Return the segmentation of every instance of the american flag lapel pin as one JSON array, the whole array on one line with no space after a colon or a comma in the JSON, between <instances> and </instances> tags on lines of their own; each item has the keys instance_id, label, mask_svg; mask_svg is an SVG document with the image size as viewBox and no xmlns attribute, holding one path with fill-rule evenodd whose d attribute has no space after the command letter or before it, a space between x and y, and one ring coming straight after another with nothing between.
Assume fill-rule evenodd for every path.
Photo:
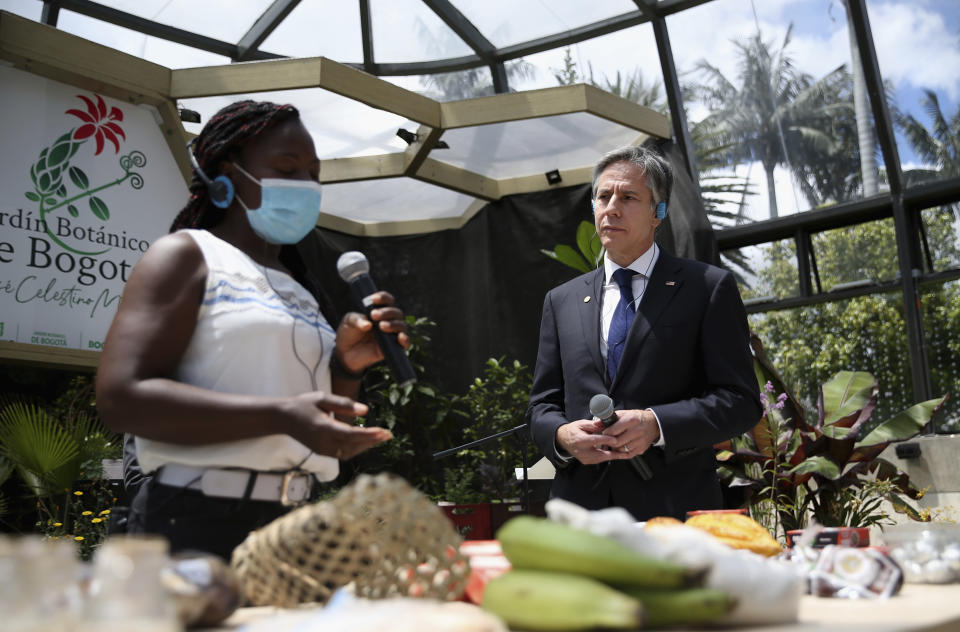
<instances>
[{"instance_id":1,"label":"american flag lapel pin","mask_svg":"<svg viewBox=\"0 0 960 632\"><path fill-rule=\"evenodd\" d=\"M583 300L584 303L588 303L590 300L590 296L588 295L589 296L585 296Z\"/></svg>"}]
</instances>

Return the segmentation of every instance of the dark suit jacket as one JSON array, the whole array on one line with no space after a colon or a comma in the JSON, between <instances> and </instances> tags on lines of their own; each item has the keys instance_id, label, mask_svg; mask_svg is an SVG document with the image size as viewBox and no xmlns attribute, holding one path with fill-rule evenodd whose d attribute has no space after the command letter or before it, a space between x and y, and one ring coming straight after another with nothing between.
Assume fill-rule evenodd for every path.
<instances>
[{"instance_id":1,"label":"dark suit jacket","mask_svg":"<svg viewBox=\"0 0 960 632\"><path fill-rule=\"evenodd\" d=\"M592 271L551 290L544 301L538 355L531 394L530 423L534 443L558 467L550 494L592 509L614 506L625 507L638 521L663 514L683 520L688 510L721 508L722 500L712 445L747 431L758 422L762 414L758 385L753 366L745 311L733 276L720 268L661 252L629 333L615 381L611 385L600 350L603 268ZM609 393L617 410L650 408L659 416L665 447L651 447L643 456L653 473L651 481L643 481L625 459L587 466L575 460L564 462L557 459L554 444L557 428L571 421L592 418L587 405L596 393Z\"/></svg>"}]
</instances>

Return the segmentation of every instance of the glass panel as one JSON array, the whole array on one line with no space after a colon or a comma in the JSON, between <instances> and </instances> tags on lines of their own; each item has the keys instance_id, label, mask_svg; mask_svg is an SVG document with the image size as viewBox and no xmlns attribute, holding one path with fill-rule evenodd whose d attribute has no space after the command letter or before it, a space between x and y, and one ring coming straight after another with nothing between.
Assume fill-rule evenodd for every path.
<instances>
[{"instance_id":1,"label":"glass panel","mask_svg":"<svg viewBox=\"0 0 960 632\"><path fill-rule=\"evenodd\" d=\"M543 173L555 169L566 169L594 165L607 150L633 142L639 134L636 130L616 124L588 113L579 112L569 114L450 130L442 136L450 148L431 154L436 159L498 179Z\"/></svg>"},{"instance_id":2,"label":"glass panel","mask_svg":"<svg viewBox=\"0 0 960 632\"><path fill-rule=\"evenodd\" d=\"M960 21L960 4L953 0L930 0L907 3L868 0L867 6L882 78L893 89L886 91L889 107L894 115L898 150L907 183L960 176L960 157L956 149L960 141L960 52L960 39L957 35Z\"/></svg>"},{"instance_id":3,"label":"glass panel","mask_svg":"<svg viewBox=\"0 0 960 632\"><path fill-rule=\"evenodd\" d=\"M64 31L143 59L171 68L182 68L223 64L230 63L229 58L185 46L120 27L65 10L61 10L57 27Z\"/></svg>"},{"instance_id":4,"label":"glass panel","mask_svg":"<svg viewBox=\"0 0 960 632\"><path fill-rule=\"evenodd\" d=\"M205 0L201 3L194 0L100 0L100 4L156 22L235 44L244 35L260 16L271 5L272 0L246 0L239 2L232 0Z\"/></svg>"},{"instance_id":5,"label":"glass panel","mask_svg":"<svg viewBox=\"0 0 960 632\"><path fill-rule=\"evenodd\" d=\"M914 404L902 299L900 292L870 295L799 308L755 314L748 317L752 329L760 338L767 354L787 384L802 401L809 417L815 419L819 386L841 370L867 371L877 379L879 388L878 404L868 424L869 430L904 409Z\"/></svg>"},{"instance_id":6,"label":"glass panel","mask_svg":"<svg viewBox=\"0 0 960 632\"><path fill-rule=\"evenodd\" d=\"M630 100L666 113L667 108L655 39L650 24L643 24L563 48L559 48L529 56L524 59L534 70L520 81L510 80L511 89L523 90L575 83L589 83Z\"/></svg>"},{"instance_id":7,"label":"glass panel","mask_svg":"<svg viewBox=\"0 0 960 632\"><path fill-rule=\"evenodd\" d=\"M311 134L315 143L318 156L322 159L350 157L403 151L405 145L396 135L397 129L405 124L410 127L405 118L320 89L302 89L180 100L179 105L201 113L202 124L185 123L184 128L198 134L203 125L221 108L235 101L246 99L263 100L281 103L293 103L300 111L301 117Z\"/></svg>"},{"instance_id":8,"label":"glass panel","mask_svg":"<svg viewBox=\"0 0 960 632\"><path fill-rule=\"evenodd\" d=\"M702 179L713 176L738 177L750 183L743 215L753 222L863 197L856 113L850 64L850 41L842 2L752 2L748 0L716 0L667 17L677 71L684 80L684 97ZM875 140L866 153L874 155L877 149ZM868 173L877 174L877 168L867 169Z\"/></svg>"},{"instance_id":9,"label":"glass panel","mask_svg":"<svg viewBox=\"0 0 960 632\"><path fill-rule=\"evenodd\" d=\"M503 47L566 31L608 18L637 11L637 5L630 0L592 0L588 2L517 2L513 0L460 0L453 2L464 16L474 24L481 33L497 47Z\"/></svg>"},{"instance_id":10,"label":"glass panel","mask_svg":"<svg viewBox=\"0 0 960 632\"><path fill-rule=\"evenodd\" d=\"M301 2L267 38L260 47L263 51L297 57L307 57L322 56L344 63L351 62L361 63L363 59L359 12L355 3L345 4L336 0L328 0L324 2Z\"/></svg>"},{"instance_id":11,"label":"glass panel","mask_svg":"<svg viewBox=\"0 0 960 632\"><path fill-rule=\"evenodd\" d=\"M465 43L434 13L424 4L418 0L370 0L370 7L374 44L374 59L380 63L393 63L425 61L473 55L474 51Z\"/></svg>"},{"instance_id":12,"label":"glass panel","mask_svg":"<svg viewBox=\"0 0 960 632\"><path fill-rule=\"evenodd\" d=\"M777 241L762 245L722 251L721 258L723 265L733 273L737 279L742 298L747 305L792 297L799 296L799 285L795 245L793 239Z\"/></svg>"},{"instance_id":13,"label":"glass panel","mask_svg":"<svg viewBox=\"0 0 960 632\"><path fill-rule=\"evenodd\" d=\"M930 367L932 392L935 397L950 393L950 398L934 419L937 433L960 433L960 350L960 281L955 280L936 287L925 286L921 291L923 310L923 324Z\"/></svg>"},{"instance_id":14,"label":"glass panel","mask_svg":"<svg viewBox=\"0 0 960 632\"><path fill-rule=\"evenodd\" d=\"M42 15L43 4L39 3L35 0L4 0L0 5L0 9L39 22Z\"/></svg>"},{"instance_id":15,"label":"glass panel","mask_svg":"<svg viewBox=\"0 0 960 632\"><path fill-rule=\"evenodd\" d=\"M476 198L427 183L407 178L390 178L359 182L332 184L325 184L322 207L324 213L362 222L390 222L463 216Z\"/></svg>"},{"instance_id":16,"label":"glass panel","mask_svg":"<svg viewBox=\"0 0 960 632\"><path fill-rule=\"evenodd\" d=\"M960 209L957 204L928 208L921 211L921 216L934 272L953 268L960 267Z\"/></svg>"},{"instance_id":17,"label":"glass panel","mask_svg":"<svg viewBox=\"0 0 960 632\"><path fill-rule=\"evenodd\" d=\"M822 290L828 291L848 288L860 284L870 284L895 280L899 277L896 239L893 218L880 220L814 234L812 239Z\"/></svg>"}]
</instances>

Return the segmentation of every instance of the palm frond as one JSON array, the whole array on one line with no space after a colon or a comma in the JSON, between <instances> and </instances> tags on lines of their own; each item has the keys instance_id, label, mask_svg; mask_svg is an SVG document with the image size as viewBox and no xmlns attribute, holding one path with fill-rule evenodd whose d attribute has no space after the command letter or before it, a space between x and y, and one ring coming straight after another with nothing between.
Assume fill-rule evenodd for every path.
<instances>
[{"instance_id":1,"label":"palm frond","mask_svg":"<svg viewBox=\"0 0 960 632\"><path fill-rule=\"evenodd\" d=\"M0 413L0 453L12 462L37 495L47 495L53 491L70 487L77 477L79 448L72 434L38 406L18 402L6 406Z\"/></svg>"}]
</instances>

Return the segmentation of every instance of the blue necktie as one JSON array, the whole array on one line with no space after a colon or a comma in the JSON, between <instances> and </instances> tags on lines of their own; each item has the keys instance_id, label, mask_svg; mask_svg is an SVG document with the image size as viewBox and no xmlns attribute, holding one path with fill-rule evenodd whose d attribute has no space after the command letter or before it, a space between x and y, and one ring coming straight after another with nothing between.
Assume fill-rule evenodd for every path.
<instances>
[{"instance_id":1,"label":"blue necktie","mask_svg":"<svg viewBox=\"0 0 960 632\"><path fill-rule=\"evenodd\" d=\"M632 278L636 274L633 270L626 268L620 268L613 273L613 279L618 285L620 289L620 299L615 309L609 330L608 339L607 368L612 383L617 371L629 331L635 315L634 299L632 289Z\"/></svg>"}]
</instances>

